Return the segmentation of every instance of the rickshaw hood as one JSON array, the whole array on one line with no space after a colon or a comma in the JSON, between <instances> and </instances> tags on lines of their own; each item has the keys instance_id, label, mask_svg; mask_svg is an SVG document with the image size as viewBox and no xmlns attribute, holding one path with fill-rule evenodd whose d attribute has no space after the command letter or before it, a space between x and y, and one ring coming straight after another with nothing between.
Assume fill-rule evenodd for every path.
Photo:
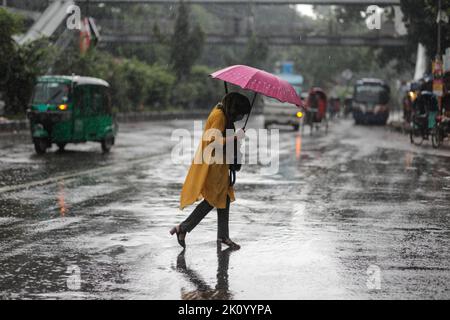
<instances>
[{"instance_id":1,"label":"rickshaw hood","mask_svg":"<svg viewBox=\"0 0 450 320\"><path fill-rule=\"evenodd\" d=\"M53 111L57 111L57 105L55 104L33 104L31 110L32 108L32 111L42 112Z\"/></svg>"}]
</instances>

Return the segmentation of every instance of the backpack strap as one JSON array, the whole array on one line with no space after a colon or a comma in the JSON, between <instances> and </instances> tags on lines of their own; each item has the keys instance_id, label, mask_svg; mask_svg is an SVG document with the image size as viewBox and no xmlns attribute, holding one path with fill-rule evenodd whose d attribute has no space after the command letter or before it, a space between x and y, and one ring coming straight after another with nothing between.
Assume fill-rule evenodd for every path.
<instances>
[{"instance_id":1,"label":"backpack strap","mask_svg":"<svg viewBox=\"0 0 450 320\"><path fill-rule=\"evenodd\" d=\"M227 129L231 129L235 132L236 129L233 122L230 122L223 108L223 105L219 105L219 109L223 112L226 119L226 125L224 130L222 133L223 137L227 138L226 137L226 131ZM236 180L236 170L234 165L233 164L229 164L229 186L233 186L235 184ZM233 143L233 160L235 157L237 150L236 151L237 146L237 141L236 141L234 142ZM226 146L225 144L224 149L224 151ZM226 156L226 151L225 153L225 158Z\"/></svg>"}]
</instances>

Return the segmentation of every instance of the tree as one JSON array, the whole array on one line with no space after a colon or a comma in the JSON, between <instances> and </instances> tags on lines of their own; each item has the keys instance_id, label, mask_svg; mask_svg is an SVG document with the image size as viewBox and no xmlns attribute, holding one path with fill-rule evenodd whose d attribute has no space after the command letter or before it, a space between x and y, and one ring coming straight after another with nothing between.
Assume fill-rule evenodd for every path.
<instances>
[{"instance_id":1,"label":"tree","mask_svg":"<svg viewBox=\"0 0 450 320\"><path fill-rule=\"evenodd\" d=\"M182 0L179 6L173 35L171 41L171 52L170 56L172 65L175 72L179 79L186 79L189 75L192 67L198 58L201 56L204 42L204 34L198 23L191 32L189 21L189 10L187 5Z\"/></svg>"},{"instance_id":2,"label":"tree","mask_svg":"<svg viewBox=\"0 0 450 320\"><path fill-rule=\"evenodd\" d=\"M246 50L244 58L244 63L251 66L259 68L263 68L268 56L269 48L267 44L264 40L259 38L252 34L249 39Z\"/></svg>"},{"instance_id":3,"label":"tree","mask_svg":"<svg viewBox=\"0 0 450 320\"><path fill-rule=\"evenodd\" d=\"M402 11L404 15L404 19L408 32L408 38L411 48L416 48L418 43L422 43L425 47L429 56L434 57L437 52L437 23L436 21L438 13L438 1L434 0L401 0L400 5ZM441 23L441 48L445 49L445 48L450 47L450 27L448 23ZM442 0L442 10L450 16L450 0Z\"/></svg>"},{"instance_id":4,"label":"tree","mask_svg":"<svg viewBox=\"0 0 450 320\"><path fill-rule=\"evenodd\" d=\"M11 60L14 57L16 48L12 35L20 31L22 22L18 16L11 14L4 9L0 8L0 92L4 91L4 87L8 80L10 74Z\"/></svg>"},{"instance_id":5,"label":"tree","mask_svg":"<svg viewBox=\"0 0 450 320\"><path fill-rule=\"evenodd\" d=\"M24 113L29 103L37 76L45 73L52 58L53 51L46 39L41 39L19 47L15 47L14 54L9 61L7 80L3 87L5 94L5 99L6 106L5 110L6 114L17 114Z\"/></svg>"},{"instance_id":6,"label":"tree","mask_svg":"<svg viewBox=\"0 0 450 320\"><path fill-rule=\"evenodd\" d=\"M294 48L291 54L295 63L297 71L303 75L305 79L305 88L313 86L317 86L325 88L331 88L336 84L335 79L346 69L350 69L357 78L361 72L365 76L373 75L373 71L378 67L373 57L374 52L369 48L362 48L358 47L354 48L344 47L304 47L302 48Z\"/></svg>"},{"instance_id":7,"label":"tree","mask_svg":"<svg viewBox=\"0 0 450 320\"><path fill-rule=\"evenodd\" d=\"M144 108L162 108L167 107L169 97L175 78L173 74L163 66L156 64L151 65L137 59L136 58L128 59L123 58L119 59L106 52L94 48L82 56L74 47L73 50L69 50L55 63L53 73L56 74L70 74L74 73L78 75L96 77L106 80L110 85L113 105L116 110L124 112L140 110Z\"/></svg>"},{"instance_id":8,"label":"tree","mask_svg":"<svg viewBox=\"0 0 450 320\"><path fill-rule=\"evenodd\" d=\"M22 23L20 17L9 13L5 10L0 8L0 90L3 94L3 98L6 104L5 109L5 114L18 114L24 112L29 102L34 84L37 76L45 71L47 68L52 56L52 51L47 40L43 39L32 42L22 46L18 46L11 36L21 31Z\"/></svg>"},{"instance_id":9,"label":"tree","mask_svg":"<svg viewBox=\"0 0 450 320\"><path fill-rule=\"evenodd\" d=\"M359 22L363 20L367 6L357 5L353 6L338 6L334 7L334 13L337 20L338 21L346 25L351 25L352 23Z\"/></svg>"},{"instance_id":10,"label":"tree","mask_svg":"<svg viewBox=\"0 0 450 320\"><path fill-rule=\"evenodd\" d=\"M325 10L323 7L320 11L320 16L331 23L335 23L334 27L339 30L336 32L347 32L357 34L366 29L365 20L368 17L366 12L368 5L354 5L350 6L337 6L332 8L332 10ZM417 42L414 43L410 42L407 46L401 47L383 47L375 49L371 58L376 60L379 68L388 64L399 73L405 72L414 68L414 61L417 48ZM393 7L384 7L383 16L385 18L384 23L390 22L391 26L394 22L395 14ZM367 30L369 34L377 31L371 31Z\"/></svg>"}]
</instances>

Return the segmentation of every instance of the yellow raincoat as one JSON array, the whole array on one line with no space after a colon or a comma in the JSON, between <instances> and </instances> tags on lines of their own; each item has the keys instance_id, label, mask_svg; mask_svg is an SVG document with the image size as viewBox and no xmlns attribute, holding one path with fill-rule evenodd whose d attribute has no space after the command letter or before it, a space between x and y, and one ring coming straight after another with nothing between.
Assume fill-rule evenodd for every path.
<instances>
[{"instance_id":1,"label":"yellow raincoat","mask_svg":"<svg viewBox=\"0 0 450 320\"><path fill-rule=\"evenodd\" d=\"M226 117L222 110L216 106L211 112L206 122L204 132L200 144L193 162L191 165L182 188L180 200L180 210L203 198L211 205L217 208L225 208L227 194L230 198L230 202L235 200L233 187L229 185L229 166L223 160L223 163L214 163L208 164L206 157L202 160L202 154L205 155L205 151L208 145L214 141L218 141L214 137L211 138L208 129L216 129L222 133L226 130ZM218 139L219 143L223 144L225 139ZM199 158L201 161L194 161Z\"/></svg>"}]
</instances>

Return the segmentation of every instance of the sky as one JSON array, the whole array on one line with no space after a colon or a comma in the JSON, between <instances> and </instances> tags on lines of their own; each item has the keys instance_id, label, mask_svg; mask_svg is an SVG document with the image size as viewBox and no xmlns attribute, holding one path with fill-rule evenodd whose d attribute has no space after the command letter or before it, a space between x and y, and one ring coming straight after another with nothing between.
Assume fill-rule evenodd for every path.
<instances>
[{"instance_id":1,"label":"sky","mask_svg":"<svg viewBox=\"0 0 450 320\"><path fill-rule=\"evenodd\" d=\"M313 17L316 17L313 11L313 6L311 5L296 5L296 8L301 14Z\"/></svg>"}]
</instances>

